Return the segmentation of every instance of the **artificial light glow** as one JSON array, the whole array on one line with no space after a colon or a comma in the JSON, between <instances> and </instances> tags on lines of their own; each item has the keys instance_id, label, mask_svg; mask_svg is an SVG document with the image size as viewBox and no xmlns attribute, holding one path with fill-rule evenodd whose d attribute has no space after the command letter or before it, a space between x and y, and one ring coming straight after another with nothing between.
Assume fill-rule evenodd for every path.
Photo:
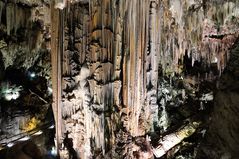
<instances>
[{"instance_id":1,"label":"artificial light glow","mask_svg":"<svg viewBox=\"0 0 239 159\"><path fill-rule=\"evenodd\" d=\"M8 94L6 94L5 97L6 100L9 101L12 99L12 96Z\"/></svg>"},{"instance_id":2,"label":"artificial light glow","mask_svg":"<svg viewBox=\"0 0 239 159\"><path fill-rule=\"evenodd\" d=\"M30 139L30 137L28 136L26 136L18 140L21 141L26 141Z\"/></svg>"},{"instance_id":3,"label":"artificial light glow","mask_svg":"<svg viewBox=\"0 0 239 159\"><path fill-rule=\"evenodd\" d=\"M55 147L52 147L50 151L51 155L56 156L57 156L57 151Z\"/></svg>"},{"instance_id":4,"label":"artificial light glow","mask_svg":"<svg viewBox=\"0 0 239 159\"><path fill-rule=\"evenodd\" d=\"M20 95L21 94L17 91L21 91L17 89L18 90L10 89L9 89L5 91L5 95L4 96L7 101L9 101L13 99L14 100L16 100Z\"/></svg>"},{"instance_id":5,"label":"artificial light glow","mask_svg":"<svg viewBox=\"0 0 239 159\"><path fill-rule=\"evenodd\" d=\"M212 61L212 63L217 63L218 61L217 57L215 57Z\"/></svg>"},{"instance_id":6,"label":"artificial light glow","mask_svg":"<svg viewBox=\"0 0 239 159\"><path fill-rule=\"evenodd\" d=\"M52 125L47 129L52 129L56 126Z\"/></svg>"},{"instance_id":7,"label":"artificial light glow","mask_svg":"<svg viewBox=\"0 0 239 159\"><path fill-rule=\"evenodd\" d=\"M8 142L7 147L12 147L14 144L13 143L9 143Z\"/></svg>"},{"instance_id":8,"label":"artificial light glow","mask_svg":"<svg viewBox=\"0 0 239 159\"><path fill-rule=\"evenodd\" d=\"M30 131L36 129L37 126L40 122L41 121L35 118L37 117L33 117L27 121L25 125L24 124L22 129L25 131Z\"/></svg>"},{"instance_id":9,"label":"artificial light glow","mask_svg":"<svg viewBox=\"0 0 239 159\"><path fill-rule=\"evenodd\" d=\"M16 92L12 94L12 99L16 100L20 95L20 93L18 92Z\"/></svg>"},{"instance_id":10,"label":"artificial light glow","mask_svg":"<svg viewBox=\"0 0 239 159\"><path fill-rule=\"evenodd\" d=\"M40 130L34 134L32 135L41 135L43 132Z\"/></svg>"},{"instance_id":11,"label":"artificial light glow","mask_svg":"<svg viewBox=\"0 0 239 159\"><path fill-rule=\"evenodd\" d=\"M32 78L36 77L36 75L33 71L30 75L31 79Z\"/></svg>"},{"instance_id":12,"label":"artificial light glow","mask_svg":"<svg viewBox=\"0 0 239 159\"><path fill-rule=\"evenodd\" d=\"M52 90L53 92L52 88L48 87L48 89L47 89L49 94L52 94Z\"/></svg>"},{"instance_id":13,"label":"artificial light glow","mask_svg":"<svg viewBox=\"0 0 239 159\"><path fill-rule=\"evenodd\" d=\"M214 99L213 92L208 92L210 93L203 94L201 98L199 99L202 101L208 102L206 101L212 101Z\"/></svg>"}]
</instances>

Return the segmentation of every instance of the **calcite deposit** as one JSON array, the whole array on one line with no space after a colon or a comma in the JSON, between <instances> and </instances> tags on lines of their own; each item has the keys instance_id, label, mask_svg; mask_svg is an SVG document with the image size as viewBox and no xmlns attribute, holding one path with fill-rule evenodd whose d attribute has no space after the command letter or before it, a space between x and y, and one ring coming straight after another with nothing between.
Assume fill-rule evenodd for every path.
<instances>
[{"instance_id":1,"label":"calcite deposit","mask_svg":"<svg viewBox=\"0 0 239 159\"><path fill-rule=\"evenodd\" d=\"M238 73L236 64L232 65L236 60L230 60L238 56L237 50L232 53L231 48L236 47L239 34L239 1L235 0L93 0L44 0L40 1L32 0L12 0L6 1L0 0L0 82L12 82L12 78L8 79L6 74L10 74L9 69L21 69L27 74L36 73L38 81L32 77L32 85L28 87L26 83L17 82L17 86L23 86L23 91L30 89L38 100L46 104L51 104L55 123L55 143L57 152L61 158L86 159L91 158L153 158L153 151L158 143L165 144L162 140L163 136L177 136L177 129L188 131L189 126L193 131L174 142L161 156L179 158L184 155L196 158L200 152L207 156L219 156L210 154L200 146L201 141L217 144L214 139L210 140L210 135L213 136L219 128L218 124L211 124L209 120L212 116L212 123L220 117L221 108L217 108L218 102L213 103L215 93L216 99L227 95L223 93L217 94L218 89L224 88L218 80L229 76L222 75L229 70L233 70L234 74ZM190 119L195 115L200 117L201 126L191 127L183 120ZM229 144L223 148L222 143L220 152L230 156L236 156L235 149ZM45 82L45 86L32 86L40 81ZM231 142L231 137L225 137L225 142ZM189 139L181 143L185 137L189 137ZM217 137L224 143L223 137ZM52 90L52 101L51 94L47 90ZM187 147L178 152L181 147ZM2 96L1 100L5 101ZM177 144L176 148L172 148Z\"/></svg>"}]
</instances>

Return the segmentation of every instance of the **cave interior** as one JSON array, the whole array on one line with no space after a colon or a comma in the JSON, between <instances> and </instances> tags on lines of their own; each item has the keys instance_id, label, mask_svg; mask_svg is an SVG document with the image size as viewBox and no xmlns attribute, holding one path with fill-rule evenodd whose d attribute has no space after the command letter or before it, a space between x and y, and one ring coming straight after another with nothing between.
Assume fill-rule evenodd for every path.
<instances>
[{"instance_id":1,"label":"cave interior","mask_svg":"<svg viewBox=\"0 0 239 159\"><path fill-rule=\"evenodd\" d=\"M0 0L0 159L157 159L239 159L239 0L234 0Z\"/></svg>"}]
</instances>

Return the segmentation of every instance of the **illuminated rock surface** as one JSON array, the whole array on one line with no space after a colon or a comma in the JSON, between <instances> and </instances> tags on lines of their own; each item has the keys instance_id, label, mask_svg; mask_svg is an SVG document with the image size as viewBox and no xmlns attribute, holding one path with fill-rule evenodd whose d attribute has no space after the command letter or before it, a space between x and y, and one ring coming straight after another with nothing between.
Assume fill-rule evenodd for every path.
<instances>
[{"instance_id":1,"label":"illuminated rock surface","mask_svg":"<svg viewBox=\"0 0 239 159\"><path fill-rule=\"evenodd\" d=\"M236 40L239 35L239 2L235 0L228 1L216 0L91 0L56 0L56 4L51 8L52 2L46 0L41 1L19 0L15 1L0 1L0 15L1 19L0 34L0 79L2 83L9 82L18 86L22 86L24 94L17 99L8 96L9 102L5 100L1 93L1 111L4 103L25 102L25 97L33 96L38 101L34 104L37 109L44 104L46 110L40 112L39 119L46 116L51 100L51 92L47 91L51 86L50 51L60 51L51 44L59 40L63 50L62 71L62 98L60 108L62 114L58 117L54 108L55 119L61 118L62 137L61 157L71 158L153 158L152 149L162 136L170 135L182 125L182 121L195 115L202 114L201 118L202 124L188 140L183 143L177 142L177 146L169 152L166 158L172 157L177 158L181 155L190 156L194 158L201 153L209 158L217 158L221 155L237 157L237 121L236 114L229 117L225 114L225 121L220 120L228 108L228 115L238 111L236 106L237 88L232 89L231 82L238 87L238 53ZM18 125L16 121L25 120L36 115L21 112L19 118L3 123L4 118L0 120L2 127L6 125ZM58 16L51 17L51 9L64 13L64 22L60 26L50 21L59 22ZM207 152L200 143L204 135L206 136L202 143L210 143L218 146L214 153ZM50 31L63 27L64 31L56 35L64 35L64 39L50 39L57 34ZM7 131L16 133L20 131L14 126ZM12 75L19 70L23 70L18 76ZM151 136L151 141L146 140L146 135ZM182 151L176 151L177 147L182 147ZM226 98L223 105L220 98ZM53 93L57 92L54 85ZM231 47L236 47L231 53ZM215 138L209 137L218 134ZM223 125L220 133L220 125ZM23 79L21 82L16 78Z\"/></svg>"}]
</instances>

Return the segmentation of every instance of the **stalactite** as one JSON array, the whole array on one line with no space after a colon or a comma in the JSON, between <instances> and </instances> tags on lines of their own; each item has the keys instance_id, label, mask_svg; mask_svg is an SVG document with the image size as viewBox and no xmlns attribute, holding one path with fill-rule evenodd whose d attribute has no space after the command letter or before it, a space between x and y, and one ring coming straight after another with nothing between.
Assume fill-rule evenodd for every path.
<instances>
[{"instance_id":1,"label":"stalactite","mask_svg":"<svg viewBox=\"0 0 239 159\"><path fill-rule=\"evenodd\" d=\"M179 59L182 59L186 52L191 56L192 54L192 66L194 63L194 61L201 61L206 64L210 64L216 57L223 57L218 59L218 69L221 73L225 67L224 63L226 63L228 55L227 50L231 47L228 45L224 45L224 42L232 44L235 40L232 36L231 39L224 38L221 40L216 40L210 39L210 35L225 35L229 33L229 32L233 32L234 37L238 36L234 33L239 32L235 24L228 22L228 18L237 13L236 9L232 7L235 6L235 2L227 2L223 3L223 7L218 7L219 3L210 3L207 10L203 10L202 4L196 1L191 1L188 4L185 0L181 0L170 4L169 5L163 2L161 4L164 8L164 15L163 19L164 23L162 27L167 31L165 35L170 34L167 38L162 39L161 43L166 43L162 47L163 53L160 58L166 59L164 58L170 59L170 58L174 61L174 65L169 65L171 68L168 67L163 60L162 65L165 71L169 69L177 71L176 72L180 71L178 64ZM169 51L174 52L173 56L167 55L165 57L165 52ZM230 29L230 25L234 25L234 28L228 30L228 26ZM175 43L176 40L176 45L170 43ZM201 23L204 25L197 25ZM218 55L217 53L225 55ZM206 13L207 17L204 16ZM221 28L216 27L220 26ZM217 44L218 41L218 46L216 46Z\"/></svg>"},{"instance_id":2,"label":"stalactite","mask_svg":"<svg viewBox=\"0 0 239 159\"><path fill-rule=\"evenodd\" d=\"M85 6L86 1L82 1L70 3L67 7L68 12L65 30L66 35L65 42L69 44L65 48L64 57L65 73L63 87L64 93L63 102L65 130L73 140L73 148L77 153L79 158L87 158L107 155L107 152L113 152L122 138L126 141L132 137L143 136L145 133L150 132L159 127L166 131L169 124L166 103L171 100L173 91L163 94L164 98L160 101L159 92L165 91L159 80L159 66L162 66L163 75L169 78L172 85L172 75L185 73L185 66L183 58L187 56L190 60L192 68L198 62L210 66L213 61L218 63L218 69L223 70L228 57L227 50L231 45L235 39L237 30L233 30L233 36L225 36L231 32L225 30L218 33L214 17L216 15L221 23L222 17L230 16L235 11L232 6L236 4L228 4L230 13L224 13L226 10L216 10L215 6L212 10L204 10L201 3L193 0L189 1L184 0L176 1L164 1L152 0L148 1L140 0L123 0L119 1L107 0L98 1L92 0ZM223 39L213 39L213 37L223 34ZM182 98L186 98L185 91L181 90ZM224 28L228 26L225 21ZM205 13L210 16L205 18ZM164 110L160 111L159 105ZM121 134L117 132L121 129ZM127 148L121 151L127 151Z\"/></svg>"},{"instance_id":3,"label":"stalactite","mask_svg":"<svg viewBox=\"0 0 239 159\"><path fill-rule=\"evenodd\" d=\"M10 35L11 31L14 27L15 15L14 10L15 12L15 10L14 6L16 5L9 3L11 4L7 4L6 9L6 16L7 22L6 20L7 25L6 23L7 29L7 34Z\"/></svg>"},{"instance_id":4,"label":"stalactite","mask_svg":"<svg viewBox=\"0 0 239 159\"><path fill-rule=\"evenodd\" d=\"M147 79L146 77L147 83L147 89L148 99L150 110L150 114L152 114L153 118L151 122L153 123L153 122L156 123L158 122L158 112L157 97L155 96L158 86L157 87L158 81L158 69L159 59L154 57L157 57L159 53L159 43L160 33L158 32L160 24L159 25L160 21L156 20L159 19L158 12L158 7L157 1L151 1L150 7L149 24L149 43L148 45L149 49L147 55L147 59L149 59L146 64L147 70Z\"/></svg>"},{"instance_id":5,"label":"stalactite","mask_svg":"<svg viewBox=\"0 0 239 159\"><path fill-rule=\"evenodd\" d=\"M56 147L59 154L60 146L63 142L62 140L63 136L62 115L62 59L64 48L64 42L63 44L64 38L64 15L62 10L58 10L54 8L54 2L52 2L51 5L51 23L52 21L51 28L52 33L51 42L51 53L52 73L52 79L53 99L52 107L56 126Z\"/></svg>"},{"instance_id":6,"label":"stalactite","mask_svg":"<svg viewBox=\"0 0 239 159\"><path fill-rule=\"evenodd\" d=\"M1 23L3 10L5 6L4 2L0 1L0 25Z\"/></svg>"},{"instance_id":7,"label":"stalactite","mask_svg":"<svg viewBox=\"0 0 239 159\"><path fill-rule=\"evenodd\" d=\"M219 0L117 0L55 0L50 9L48 5L52 1L24 0L6 1L0 0L0 6L1 38L0 51L4 64L4 69L13 66L28 68L36 63L42 49L52 50L53 109L56 123L57 138L60 145L62 137L73 139L72 148L76 153L78 158L118 158L131 158L135 157L133 152L142 151L139 146L133 144L139 137L144 138L145 134L158 133L165 133L173 122L171 112L184 104L187 97L195 97L195 90L199 82L205 80L211 81L219 76L226 67L230 56L229 50L239 36L238 21L238 0L227 1ZM203 110L205 102L213 99L211 94L205 95L197 98L201 103L199 110ZM59 52L63 53L62 66L60 63L61 59L57 56ZM173 89L181 84L183 88ZM160 152L166 153L160 146ZM48 43L51 38L51 47ZM65 148L61 151L65 153ZM12 128L13 124L8 127Z\"/></svg>"},{"instance_id":8,"label":"stalactite","mask_svg":"<svg viewBox=\"0 0 239 159\"><path fill-rule=\"evenodd\" d=\"M24 9L20 7L15 3L6 3L6 20L7 34L10 35L11 33L16 34L17 30L22 27L24 28L28 28L31 27L31 22L35 21L34 16L31 17L31 12L29 8L25 9ZM4 7L4 4L1 4L0 6ZM2 11L3 7L1 10L1 14L2 16ZM3 3L2 1L1 3Z\"/></svg>"}]
</instances>

